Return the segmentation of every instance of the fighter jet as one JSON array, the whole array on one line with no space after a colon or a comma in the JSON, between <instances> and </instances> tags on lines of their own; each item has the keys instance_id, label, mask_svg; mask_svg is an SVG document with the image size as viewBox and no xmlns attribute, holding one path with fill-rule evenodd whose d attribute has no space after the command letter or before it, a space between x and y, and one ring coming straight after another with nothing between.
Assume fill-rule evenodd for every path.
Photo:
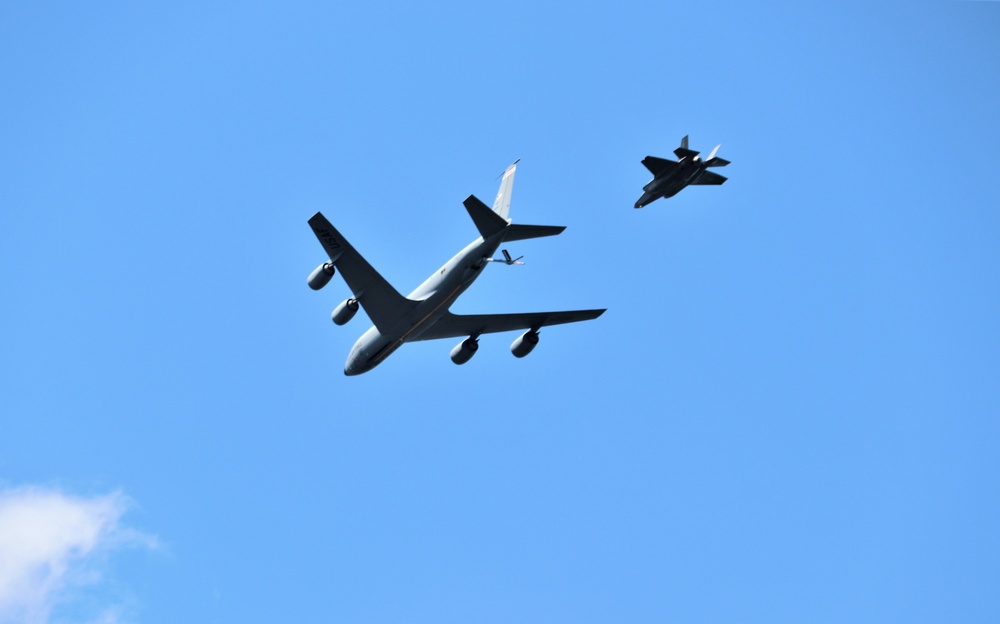
<instances>
[{"instance_id":1,"label":"fighter jet","mask_svg":"<svg viewBox=\"0 0 1000 624\"><path fill-rule=\"evenodd\" d=\"M308 285L315 290L323 289L338 269L353 294L334 309L332 319L336 325L345 325L361 306L374 324L358 340L350 351L344 370L346 376L358 375L373 369L404 343L425 340L462 337L462 341L451 350L451 359L456 364L465 364L477 352L479 336L488 333L525 330L511 345L513 355L520 358L530 353L539 341L539 329L548 326L594 319L604 313L604 309L553 312L506 314L460 315L449 312L450 305L476 280L488 264L498 262L508 265L521 265L520 257L515 259L504 248L502 260L491 257L504 242L561 234L565 226L513 225L508 217L516 161L505 172L492 210L472 194L463 203L481 235L451 259L406 297L397 292L319 211L308 221L329 257L329 262L321 263L308 278Z\"/></svg>"},{"instance_id":2,"label":"fighter jet","mask_svg":"<svg viewBox=\"0 0 1000 624\"><path fill-rule=\"evenodd\" d=\"M688 185L719 185L725 182L727 178L706 169L710 167L726 166L731 162L715 156L720 146L716 146L707 159L703 160L698 156L699 152L688 149L688 136L684 136L681 142L681 146L673 151L680 160L676 161L649 156L642 160L642 164L655 176L643 189L644 193L635 204L635 208L641 208L662 197L667 198L672 197Z\"/></svg>"}]
</instances>

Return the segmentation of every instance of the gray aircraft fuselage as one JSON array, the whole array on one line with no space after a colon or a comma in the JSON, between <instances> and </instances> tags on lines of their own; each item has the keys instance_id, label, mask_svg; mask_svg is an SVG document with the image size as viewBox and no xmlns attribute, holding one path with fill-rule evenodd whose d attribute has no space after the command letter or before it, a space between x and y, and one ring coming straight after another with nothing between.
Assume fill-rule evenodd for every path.
<instances>
[{"instance_id":1,"label":"gray aircraft fuselage","mask_svg":"<svg viewBox=\"0 0 1000 624\"><path fill-rule=\"evenodd\" d=\"M635 204L635 208L641 208L660 198L670 198L689 185L696 181L707 169L702 160L696 157L686 157L679 160L677 169L660 176L654 177L643 189L644 193Z\"/></svg>"},{"instance_id":2,"label":"gray aircraft fuselage","mask_svg":"<svg viewBox=\"0 0 1000 624\"><path fill-rule=\"evenodd\" d=\"M504 239L501 233L484 240L481 236L457 254L413 291L407 298L421 302L411 312L400 318L398 324L383 335L374 325L361 336L351 349L343 371L349 376L362 374L374 368L401 346L405 342L415 339L444 315L460 294L466 291L479 276Z\"/></svg>"}]
</instances>

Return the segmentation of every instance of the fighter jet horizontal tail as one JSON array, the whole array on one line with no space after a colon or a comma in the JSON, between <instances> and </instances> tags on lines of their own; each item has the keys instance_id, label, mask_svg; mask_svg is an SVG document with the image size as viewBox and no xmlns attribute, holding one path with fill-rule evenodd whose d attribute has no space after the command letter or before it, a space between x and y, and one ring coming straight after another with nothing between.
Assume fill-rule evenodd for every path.
<instances>
[{"instance_id":1,"label":"fighter jet horizontal tail","mask_svg":"<svg viewBox=\"0 0 1000 624\"><path fill-rule=\"evenodd\" d=\"M722 185L728 178L725 177L710 171L704 171L699 177L690 183L693 185Z\"/></svg>"},{"instance_id":2,"label":"fighter jet horizontal tail","mask_svg":"<svg viewBox=\"0 0 1000 624\"><path fill-rule=\"evenodd\" d=\"M675 155L679 158L681 158L697 156L701 152L697 151L679 147L674 150Z\"/></svg>"},{"instance_id":3,"label":"fighter jet horizontal tail","mask_svg":"<svg viewBox=\"0 0 1000 624\"><path fill-rule=\"evenodd\" d=\"M655 176L661 176L669 173L675 170L678 166L677 162L653 156L647 156L642 160L642 164Z\"/></svg>"}]
</instances>

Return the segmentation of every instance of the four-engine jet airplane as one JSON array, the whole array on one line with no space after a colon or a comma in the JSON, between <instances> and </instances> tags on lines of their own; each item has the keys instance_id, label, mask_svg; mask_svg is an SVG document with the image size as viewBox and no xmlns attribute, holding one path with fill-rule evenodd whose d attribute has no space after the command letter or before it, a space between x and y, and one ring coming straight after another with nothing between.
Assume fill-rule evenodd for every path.
<instances>
[{"instance_id":1,"label":"four-engine jet airplane","mask_svg":"<svg viewBox=\"0 0 1000 624\"><path fill-rule=\"evenodd\" d=\"M655 176L643 189L644 193L635 204L634 208L641 208L661 197L668 198L673 196L688 185L719 185L725 182L727 178L706 169L730 164L730 161L714 156L721 145L717 146L704 161L698 156L699 152L688 149L688 136L684 136L681 142L681 146L673 151L680 160L676 161L649 156L642 160L642 164Z\"/></svg>"},{"instance_id":2,"label":"four-engine jet airplane","mask_svg":"<svg viewBox=\"0 0 1000 624\"><path fill-rule=\"evenodd\" d=\"M511 345L512 354L520 358L528 354L538 342L540 327L594 319L604 313L605 309L514 314L459 315L450 312L449 307L474 281L488 264L496 260L490 256L505 242L560 234L566 227L512 224L508 216L516 162L504 172L501 185L492 210L472 194L463 202L481 235L457 254L406 297L395 290L319 212L309 219L309 223L331 261L320 264L308 278L309 287L318 290L327 284L338 268L354 296L339 304L332 313L333 322L341 326L353 317L360 305L375 324L353 345L344 368L345 375L357 375L373 369L404 343L424 340L465 337L451 352L451 359L457 364L465 364L478 351L478 339L481 334L526 329ZM504 264L521 264L504 252Z\"/></svg>"}]
</instances>

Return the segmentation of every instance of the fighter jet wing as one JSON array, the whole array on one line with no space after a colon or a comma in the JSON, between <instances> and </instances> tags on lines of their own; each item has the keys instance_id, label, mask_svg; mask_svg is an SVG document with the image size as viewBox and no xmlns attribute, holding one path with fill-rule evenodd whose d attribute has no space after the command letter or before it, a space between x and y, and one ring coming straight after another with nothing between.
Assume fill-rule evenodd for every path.
<instances>
[{"instance_id":1,"label":"fighter jet wing","mask_svg":"<svg viewBox=\"0 0 1000 624\"><path fill-rule=\"evenodd\" d=\"M328 254L336 269L340 272L353 294L379 331L386 331L392 323L404 317L417 303L401 295L372 267L319 211L308 220L310 226Z\"/></svg>"},{"instance_id":2,"label":"fighter jet wing","mask_svg":"<svg viewBox=\"0 0 1000 624\"><path fill-rule=\"evenodd\" d=\"M538 329L542 327L595 319L605 312L605 309L532 313L474 315L459 315L447 312L436 322L418 335L408 338L407 341L417 341L477 335L527 329Z\"/></svg>"},{"instance_id":3,"label":"fighter jet wing","mask_svg":"<svg viewBox=\"0 0 1000 624\"><path fill-rule=\"evenodd\" d=\"M722 185L728 178L725 177L710 171L705 171L694 181L689 184L696 185Z\"/></svg>"},{"instance_id":4,"label":"fighter jet wing","mask_svg":"<svg viewBox=\"0 0 1000 624\"><path fill-rule=\"evenodd\" d=\"M642 164L655 176L660 176L664 174L669 173L676 169L679 166L677 162L652 156L647 156L642 160Z\"/></svg>"}]
</instances>

